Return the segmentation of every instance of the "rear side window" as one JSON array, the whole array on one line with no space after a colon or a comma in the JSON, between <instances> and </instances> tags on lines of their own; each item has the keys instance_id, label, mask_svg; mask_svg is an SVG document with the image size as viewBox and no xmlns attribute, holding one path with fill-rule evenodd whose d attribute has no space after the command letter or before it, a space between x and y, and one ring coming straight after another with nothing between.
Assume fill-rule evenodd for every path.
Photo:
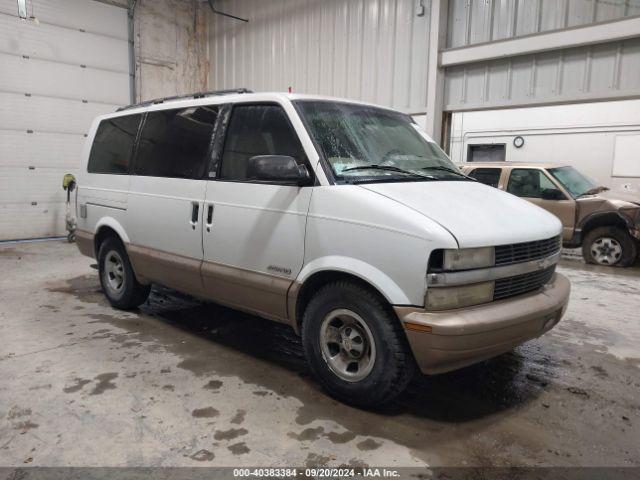
<instances>
[{"instance_id":1,"label":"rear side window","mask_svg":"<svg viewBox=\"0 0 640 480\"><path fill-rule=\"evenodd\" d=\"M113 174L128 174L131 156L140 121L142 115L138 114L107 119L100 122L91 149L88 165L88 173Z\"/></svg>"},{"instance_id":2,"label":"rear side window","mask_svg":"<svg viewBox=\"0 0 640 480\"><path fill-rule=\"evenodd\" d=\"M501 170L496 168L478 168L469 173L470 178L471 177L486 185L496 188L499 186L499 182L501 174Z\"/></svg>"},{"instance_id":3,"label":"rear side window","mask_svg":"<svg viewBox=\"0 0 640 480\"><path fill-rule=\"evenodd\" d=\"M271 105L239 105L234 108L227 132L222 158L221 179L240 181L248 180L247 173L248 162L251 157L262 155L280 155L291 156L300 164L304 163L305 156L300 142L297 135L289 123L287 116L282 107Z\"/></svg>"},{"instance_id":4,"label":"rear side window","mask_svg":"<svg viewBox=\"0 0 640 480\"><path fill-rule=\"evenodd\" d=\"M204 106L182 109L162 110L148 113L143 126L134 164L134 171L135 175L163 177L197 179L202 178L208 161L213 132L218 112L218 106Z\"/></svg>"}]
</instances>

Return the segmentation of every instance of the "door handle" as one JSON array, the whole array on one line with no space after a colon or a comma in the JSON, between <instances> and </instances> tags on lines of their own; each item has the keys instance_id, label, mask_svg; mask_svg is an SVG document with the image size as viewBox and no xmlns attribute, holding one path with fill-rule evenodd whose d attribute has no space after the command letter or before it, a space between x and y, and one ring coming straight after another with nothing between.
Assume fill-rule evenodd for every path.
<instances>
[{"instance_id":1,"label":"door handle","mask_svg":"<svg viewBox=\"0 0 640 480\"><path fill-rule=\"evenodd\" d=\"M212 223L213 219L213 210L214 206L213 204L209 204L208 206L207 213L206 226L206 230L207 232L211 232Z\"/></svg>"},{"instance_id":2,"label":"door handle","mask_svg":"<svg viewBox=\"0 0 640 480\"><path fill-rule=\"evenodd\" d=\"M199 212L199 203L193 201L192 206L191 219L190 223L193 229L195 230L198 222Z\"/></svg>"}]
</instances>

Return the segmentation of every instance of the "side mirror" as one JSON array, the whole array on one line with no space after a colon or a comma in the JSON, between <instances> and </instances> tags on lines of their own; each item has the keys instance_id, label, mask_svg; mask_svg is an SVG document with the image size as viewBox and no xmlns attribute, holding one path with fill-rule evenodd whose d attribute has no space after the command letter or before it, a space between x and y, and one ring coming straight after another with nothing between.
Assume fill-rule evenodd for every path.
<instances>
[{"instance_id":1,"label":"side mirror","mask_svg":"<svg viewBox=\"0 0 640 480\"><path fill-rule=\"evenodd\" d=\"M310 184L311 177L309 172L305 165L298 165L294 158L290 156L274 155L262 155L252 157L248 160L247 177L255 180L271 182L279 182L291 184L296 184L301 186Z\"/></svg>"},{"instance_id":2,"label":"side mirror","mask_svg":"<svg viewBox=\"0 0 640 480\"><path fill-rule=\"evenodd\" d=\"M541 193L541 198L545 200L564 200L565 198L564 194L559 190L557 189L544 189Z\"/></svg>"}]
</instances>

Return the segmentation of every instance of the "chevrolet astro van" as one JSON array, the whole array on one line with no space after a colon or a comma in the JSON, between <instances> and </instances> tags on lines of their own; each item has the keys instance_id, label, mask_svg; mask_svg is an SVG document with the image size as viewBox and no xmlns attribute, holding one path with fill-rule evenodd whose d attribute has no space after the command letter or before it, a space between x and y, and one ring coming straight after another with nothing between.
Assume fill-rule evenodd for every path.
<instances>
[{"instance_id":1,"label":"chevrolet astro van","mask_svg":"<svg viewBox=\"0 0 640 480\"><path fill-rule=\"evenodd\" d=\"M387 403L402 391L418 368L424 374L442 373L494 357L550 330L564 314L571 289L568 280L556 272L563 226L555 216L526 201L473 180L462 173L408 115L373 105L323 97L237 90L162 99L123 108L95 120L88 135L77 190L77 244L81 252L98 260L100 283L109 302L118 309L133 309L146 301L152 282L291 326L301 336L308 363L317 380L336 398L362 407Z\"/></svg>"}]
</instances>

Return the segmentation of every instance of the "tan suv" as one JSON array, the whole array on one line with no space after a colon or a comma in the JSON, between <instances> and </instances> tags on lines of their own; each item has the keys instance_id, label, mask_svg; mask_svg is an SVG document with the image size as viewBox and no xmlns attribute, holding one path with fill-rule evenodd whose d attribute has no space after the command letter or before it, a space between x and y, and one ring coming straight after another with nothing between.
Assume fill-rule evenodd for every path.
<instances>
[{"instance_id":1,"label":"tan suv","mask_svg":"<svg viewBox=\"0 0 640 480\"><path fill-rule=\"evenodd\" d=\"M613 192L607 187L600 186L571 166L556 164L505 162L475 162L461 165L463 172L482 183L503 190L527 200L556 215L563 223L563 246L571 248L582 247L583 258L589 263L620 266L630 266L636 260L640 235L640 193L619 191Z\"/></svg>"}]
</instances>

